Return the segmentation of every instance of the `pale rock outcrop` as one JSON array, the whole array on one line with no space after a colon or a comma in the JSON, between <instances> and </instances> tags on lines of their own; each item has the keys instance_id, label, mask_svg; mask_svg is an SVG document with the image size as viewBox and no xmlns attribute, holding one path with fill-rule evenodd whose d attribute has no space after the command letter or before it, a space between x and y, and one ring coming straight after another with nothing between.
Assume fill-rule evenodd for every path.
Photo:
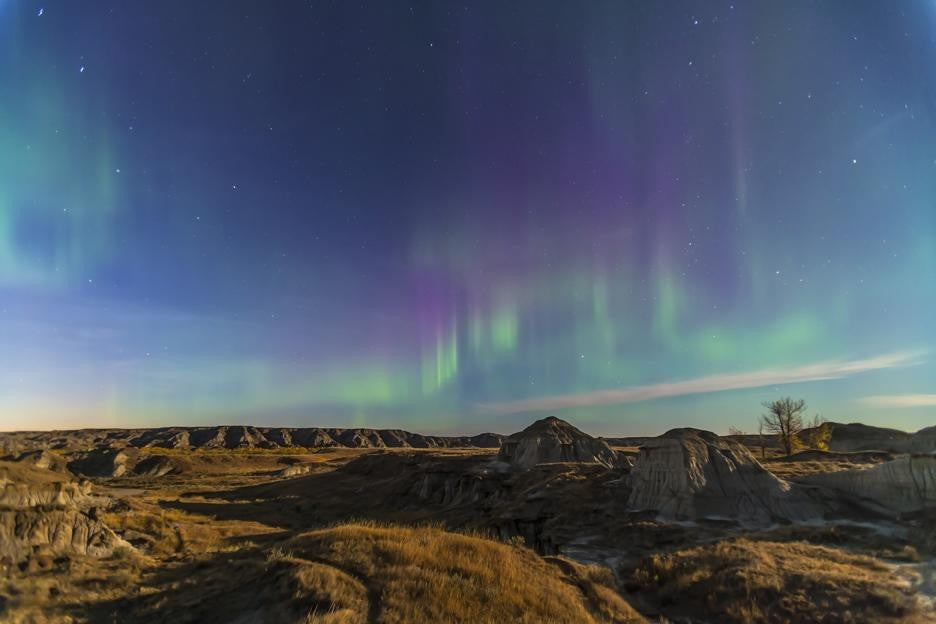
<instances>
[{"instance_id":1,"label":"pale rock outcrop","mask_svg":"<svg viewBox=\"0 0 936 624\"><path fill-rule=\"evenodd\" d=\"M63 458L47 450L42 449L27 451L16 456L13 460L22 465L28 465L43 469L62 471L65 467L65 462Z\"/></svg>"},{"instance_id":2,"label":"pale rock outcrop","mask_svg":"<svg viewBox=\"0 0 936 624\"><path fill-rule=\"evenodd\" d=\"M176 472L176 466L170 458L158 455L152 455L137 461L133 467L133 473L138 476L147 477L159 477Z\"/></svg>"},{"instance_id":3,"label":"pale rock outcrop","mask_svg":"<svg viewBox=\"0 0 936 624\"><path fill-rule=\"evenodd\" d=\"M709 518L729 519L747 525L763 525L778 521L799 521L822 516L822 508L810 495L807 489L779 478L764 468L743 445L710 432L692 429L676 429L644 444L629 478L630 490L627 507L633 510L656 510L662 518L677 520L695 520Z\"/></svg>"},{"instance_id":4,"label":"pale rock outcrop","mask_svg":"<svg viewBox=\"0 0 936 624\"><path fill-rule=\"evenodd\" d=\"M936 508L936 455L907 455L866 468L860 468L836 472L812 475L803 479L805 483L819 485L843 494L851 500L878 512L893 515Z\"/></svg>"},{"instance_id":5,"label":"pale rock outcrop","mask_svg":"<svg viewBox=\"0 0 936 624\"><path fill-rule=\"evenodd\" d=\"M51 554L76 554L107 557L116 547L128 545L97 519L92 503L90 481L79 482L67 475L26 463L2 461L0 465L0 559L16 562L27 558L39 549Z\"/></svg>"},{"instance_id":6,"label":"pale rock outcrop","mask_svg":"<svg viewBox=\"0 0 936 624\"><path fill-rule=\"evenodd\" d=\"M286 467L276 472L274 476L287 478L305 475L310 473L312 469L312 464L295 464Z\"/></svg>"},{"instance_id":7,"label":"pale rock outcrop","mask_svg":"<svg viewBox=\"0 0 936 624\"><path fill-rule=\"evenodd\" d=\"M19 462L0 462L0 507L11 509L26 509L41 506L74 506L84 503L90 491L91 486L90 482L78 482L58 473Z\"/></svg>"},{"instance_id":8,"label":"pale rock outcrop","mask_svg":"<svg viewBox=\"0 0 936 624\"><path fill-rule=\"evenodd\" d=\"M538 464L560 462L597 463L610 467L616 466L618 462L617 454L606 442L584 433L567 422L554 417L549 417L535 422L524 430L509 436L503 441L499 454L499 458L520 469L528 469Z\"/></svg>"},{"instance_id":9,"label":"pale rock outcrop","mask_svg":"<svg viewBox=\"0 0 936 624\"><path fill-rule=\"evenodd\" d=\"M87 514L74 509L60 509L30 510L0 510L0 557L18 561L26 558L38 548L54 554L76 554L103 557L110 555L118 546L129 546L105 525Z\"/></svg>"}]
</instances>

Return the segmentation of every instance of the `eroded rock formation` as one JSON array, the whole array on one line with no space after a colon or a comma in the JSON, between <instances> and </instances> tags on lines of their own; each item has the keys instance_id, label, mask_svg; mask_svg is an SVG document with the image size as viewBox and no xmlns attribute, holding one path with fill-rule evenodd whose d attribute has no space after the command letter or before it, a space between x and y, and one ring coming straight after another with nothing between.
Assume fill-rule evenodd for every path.
<instances>
[{"instance_id":1,"label":"eroded rock formation","mask_svg":"<svg viewBox=\"0 0 936 624\"><path fill-rule=\"evenodd\" d=\"M892 515L929 509L936 509L936 455L907 455L870 467L814 475L804 478L805 482L825 487L846 495L850 499L875 511Z\"/></svg>"},{"instance_id":2,"label":"eroded rock formation","mask_svg":"<svg viewBox=\"0 0 936 624\"><path fill-rule=\"evenodd\" d=\"M91 485L88 481L78 482L63 474L25 462L3 461L0 465L0 559L19 561L40 550L48 554L77 554L97 556L107 556L118 546L126 544L97 519L90 499Z\"/></svg>"},{"instance_id":3,"label":"eroded rock formation","mask_svg":"<svg viewBox=\"0 0 936 624\"><path fill-rule=\"evenodd\" d=\"M117 450L126 448L217 449L254 449L339 447L356 448L450 448L461 447L498 448L503 436L492 433L484 433L472 436L433 436L392 429L293 427L259 427L237 426L187 427L170 427L147 429L80 430L49 432L20 432L0 433L0 448L9 452L33 449L63 449L87 451L107 448Z\"/></svg>"},{"instance_id":4,"label":"eroded rock formation","mask_svg":"<svg viewBox=\"0 0 936 624\"><path fill-rule=\"evenodd\" d=\"M617 465L618 459L616 453L605 441L595 438L579 430L567 422L554 417L549 417L535 422L524 430L507 437L502 443L499 458L520 469L528 469L538 464L560 462L596 463L611 467Z\"/></svg>"},{"instance_id":5,"label":"eroded rock formation","mask_svg":"<svg viewBox=\"0 0 936 624\"><path fill-rule=\"evenodd\" d=\"M767 524L777 521L798 521L821 516L822 508L803 487L780 479L764 468L743 445L710 432L692 429L676 429L644 444L630 476L628 506L631 510L656 510L663 518L679 520L695 520L709 518L723 518L746 524Z\"/></svg>"}]
</instances>

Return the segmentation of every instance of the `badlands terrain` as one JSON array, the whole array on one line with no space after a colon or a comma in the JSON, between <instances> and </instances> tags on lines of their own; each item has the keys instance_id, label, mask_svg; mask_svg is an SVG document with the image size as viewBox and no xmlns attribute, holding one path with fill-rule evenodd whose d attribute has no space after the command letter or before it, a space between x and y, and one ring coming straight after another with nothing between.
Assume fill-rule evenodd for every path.
<instances>
[{"instance_id":1,"label":"badlands terrain","mask_svg":"<svg viewBox=\"0 0 936 624\"><path fill-rule=\"evenodd\" d=\"M806 448L785 458L770 439L679 428L651 438L596 438L557 418L545 418L510 436L431 437L395 430L235 427L94 430L0 433L0 622L225 622L248 623L557 622L936 622L936 427L910 433L855 424L824 424L823 450Z\"/></svg>"}]
</instances>

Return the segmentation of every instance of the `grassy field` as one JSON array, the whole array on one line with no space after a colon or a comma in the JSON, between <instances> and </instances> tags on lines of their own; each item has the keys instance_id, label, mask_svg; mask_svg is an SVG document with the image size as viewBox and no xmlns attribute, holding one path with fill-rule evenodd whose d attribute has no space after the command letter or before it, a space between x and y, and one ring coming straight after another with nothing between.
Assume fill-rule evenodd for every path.
<instances>
[{"instance_id":1,"label":"grassy field","mask_svg":"<svg viewBox=\"0 0 936 624\"><path fill-rule=\"evenodd\" d=\"M628 585L666 616L674 618L692 616L709 621L743 624L778 622L803 623L819 621L830 624L869 622L894 623L927 622L932 615L921 610L907 584L893 575L893 567L873 558L841 549L800 542L777 542L740 538L648 557L631 574Z\"/></svg>"}]
</instances>

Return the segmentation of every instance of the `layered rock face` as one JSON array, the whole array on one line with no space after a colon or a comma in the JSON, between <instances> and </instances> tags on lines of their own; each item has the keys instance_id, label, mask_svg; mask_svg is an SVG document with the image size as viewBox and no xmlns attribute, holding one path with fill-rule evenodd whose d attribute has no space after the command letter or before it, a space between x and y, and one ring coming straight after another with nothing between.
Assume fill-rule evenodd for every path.
<instances>
[{"instance_id":1,"label":"layered rock face","mask_svg":"<svg viewBox=\"0 0 936 624\"><path fill-rule=\"evenodd\" d=\"M20 509L44 506L76 506L85 502L90 491L90 482L79 483L62 474L22 462L12 461L1 461L0 466L0 507Z\"/></svg>"},{"instance_id":2,"label":"layered rock face","mask_svg":"<svg viewBox=\"0 0 936 624\"><path fill-rule=\"evenodd\" d=\"M778 478L763 467L743 445L720 437L711 432L692 429L676 429L648 442L641 448L635 467L631 472L628 508L632 510L656 510L662 518L677 520L693 520L709 518L729 519L743 524L763 525L778 521L799 521L822 516L822 508L809 494L806 489Z\"/></svg>"},{"instance_id":3,"label":"layered rock face","mask_svg":"<svg viewBox=\"0 0 936 624\"><path fill-rule=\"evenodd\" d=\"M538 464L561 462L598 463L609 467L615 466L618 461L616 453L605 441L597 439L583 432L566 422L554 417L549 417L535 422L524 430L507 437L502 443L499 458L520 469L528 469Z\"/></svg>"},{"instance_id":4,"label":"layered rock face","mask_svg":"<svg viewBox=\"0 0 936 624\"><path fill-rule=\"evenodd\" d=\"M158 477L175 472L176 468L172 459L158 455L144 456L137 449L128 447L124 449L103 448L78 454L68 464L68 469L75 474L85 477L96 477L115 478L133 476Z\"/></svg>"},{"instance_id":5,"label":"layered rock face","mask_svg":"<svg viewBox=\"0 0 936 624\"><path fill-rule=\"evenodd\" d=\"M109 555L118 546L126 544L96 518L90 506L90 482L77 482L62 474L26 463L2 461L0 465L0 559L17 562L27 558L38 550L51 555L76 554L99 556Z\"/></svg>"},{"instance_id":6,"label":"layered rock face","mask_svg":"<svg viewBox=\"0 0 936 624\"><path fill-rule=\"evenodd\" d=\"M870 467L809 476L804 481L808 483L822 486L847 495L850 499L875 511L893 515L936 508L936 455L907 455Z\"/></svg>"},{"instance_id":7,"label":"layered rock face","mask_svg":"<svg viewBox=\"0 0 936 624\"><path fill-rule=\"evenodd\" d=\"M448 448L463 447L498 448L503 436L492 433L484 433L473 436L429 436L405 431L358 428L326 428L314 427L302 428L235 426L216 426L212 427L171 427L152 429L79 430L52 432L24 432L0 433L0 447L10 451L24 449L114 449L151 447L181 449L269 449L293 447L311 448L332 447L365 448Z\"/></svg>"}]
</instances>

